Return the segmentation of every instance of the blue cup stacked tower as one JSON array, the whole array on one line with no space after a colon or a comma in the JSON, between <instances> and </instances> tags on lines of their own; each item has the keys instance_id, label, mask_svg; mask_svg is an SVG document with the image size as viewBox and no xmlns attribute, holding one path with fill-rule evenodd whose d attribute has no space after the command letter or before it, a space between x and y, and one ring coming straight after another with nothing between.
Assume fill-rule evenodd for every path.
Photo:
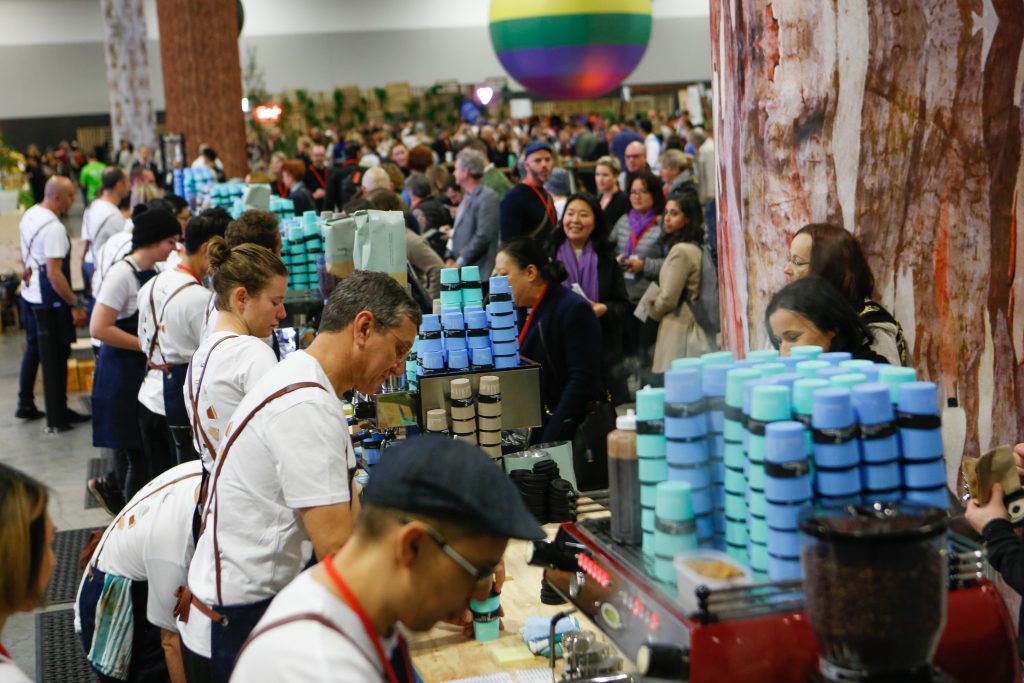
<instances>
[{"instance_id":1,"label":"blue cup stacked tower","mask_svg":"<svg viewBox=\"0 0 1024 683\"><path fill-rule=\"evenodd\" d=\"M445 268L441 270L440 279L440 299L442 307L446 307L457 306L461 312L462 303L461 286L461 276L458 268Z\"/></svg>"},{"instance_id":2,"label":"blue cup stacked tower","mask_svg":"<svg viewBox=\"0 0 1024 683\"><path fill-rule=\"evenodd\" d=\"M859 503L861 492L860 457L857 439L858 430L855 420L850 391L845 389L829 387L816 390L813 395L812 432L815 489L819 502L826 506L839 506Z\"/></svg>"},{"instance_id":3,"label":"blue cup stacked tower","mask_svg":"<svg viewBox=\"0 0 1024 683\"><path fill-rule=\"evenodd\" d=\"M463 266L460 271L461 287L461 301L463 307L472 306L481 306L483 302L483 293L478 266Z\"/></svg>"},{"instance_id":4,"label":"blue cup stacked tower","mask_svg":"<svg viewBox=\"0 0 1024 683\"><path fill-rule=\"evenodd\" d=\"M854 359L840 362L839 367L846 368L853 372L864 374L867 378L867 381L871 383L878 382L879 369L882 367L868 360Z\"/></svg>"},{"instance_id":5,"label":"blue cup stacked tower","mask_svg":"<svg viewBox=\"0 0 1024 683\"><path fill-rule=\"evenodd\" d=\"M900 453L897 426L888 387L881 383L865 383L852 388L851 397L859 430L861 468L862 496L865 502L900 500L901 496L901 486Z\"/></svg>"},{"instance_id":6,"label":"blue cup stacked tower","mask_svg":"<svg viewBox=\"0 0 1024 683\"><path fill-rule=\"evenodd\" d=\"M831 385L835 387L844 388L851 390L855 387L862 384L867 383L868 379L867 375L859 372L848 372L849 368L838 368L846 372L840 374L831 376L829 380Z\"/></svg>"},{"instance_id":7,"label":"blue cup stacked tower","mask_svg":"<svg viewBox=\"0 0 1024 683\"><path fill-rule=\"evenodd\" d=\"M518 339L512 289L506 276L496 276L490 278L489 296L490 300L486 308L490 325L490 336L493 366L497 369L513 368L519 366Z\"/></svg>"},{"instance_id":8,"label":"blue cup stacked tower","mask_svg":"<svg viewBox=\"0 0 1024 683\"><path fill-rule=\"evenodd\" d=\"M653 555L655 551L654 545L656 493L657 485L668 480L668 467L666 459L666 440L664 434L664 425L665 389L648 387L637 391L636 398L636 419L638 470L638 477L640 481L641 525L643 534L642 547L645 554Z\"/></svg>"},{"instance_id":9,"label":"blue cup stacked tower","mask_svg":"<svg viewBox=\"0 0 1024 683\"><path fill-rule=\"evenodd\" d=\"M692 504L696 523L698 543L702 546L711 546L714 534L711 469L707 439L707 424L706 409L701 382L701 373L699 368L672 369L665 373L665 392L664 423L669 481L683 481L690 484Z\"/></svg>"},{"instance_id":10,"label":"blue cup stacked tower","mask_svg":"<svg viewBox=\"0 0 1024 683\"><path fill-rule=\"evenodd\" d=\"M745 383L758 378L759 374L752 369L735 367L726 372L725 412L723 428L724 442L723 462L725 467L724 488L726 527L726 552L734 559L745 565L749 564L747 521L748 512L746 500L747 486L745 473L746 459L743 442L744 428L743 405L743 388Z\"/></svg>"},{"instance_id":11,"label":"blue cup stacked tower","mask_svg":"<svg viewBox=\"0 0 1024 683\"><path fill-rule=\"evenodd\" d=\"M489 369L493 367L493 363L486 312L478 306L474 307L467 306L465 310L467 348L470 356L471 369L476 371Z\"/></svg>"},{"instance_id":12,"label":"blue cup stacked tower","mask_svg":"<svg viewBox=\"0 0 1024 683\"><path fill-rule=\"evenodd\" d=\"M765 430L765 461L768 538L767 547L769 556L768 577L772 580L795 579L801 577L799 527L798 523L800 510L811 503L813 494L810 464L804 440L804 425L795 421L780 421L767 424Z\"/></svg>"},{"instance_id":13,"label":"blue cup stacked tower","mask_svg":"<svg viewBox=\"0 0 1024 683\"><path fill-rule=\"evenodd\" d=\"M808 457L813 457L812 424L813 402L813 395L816 390L829 387L829 382L817 378L809 379L805 378L794 382L792 392L793 419L803 424L805 428L804 436Z\"/></svg>"},{"instance_id":14,"label":"blue cup stacked tower","mask_svg":"<svg viewBox=\"0 0 1024 683\"><path fill-rule=\"evenodd\" d=\"M945 509L948 505L946 473L936 384L929 382L908 382L899 386L898 422L902 456L902 474L905 499Z\"/></svg>"},{"instance_id":15,"label":"blue cup stacked tower","mask_svg":"<svg viewBox=\"0 0 1024 683\"><path fill-rule=\"evenodd\" d=\"M895 366L890 366L880 365L878 372L878 381L887 385L890 390L890 398L895 410L899 402L899 388L902 384L917 381L917 374L914 368Z\"/></svg>"},{"instance_id":16,"label":"blue cup stacked tower","mask_svg":"<svg viewBox=\"0 0 1024 683\"><path fill-rule=\"evenodd\" d=\"M702 389L707 405L707 413L709 458L712 476L712 490L714 537L713 544L716 549L724 551L726 547L725 534L726 525L725 504L725 469L724 458L725 446L724 433L726 374L732 367L732 352L717 352L701 356L704 363L702 370Z\"/></svg>"},{"instance_id":17,"label":"blue cup stacked tower","mask_svg":"<svg viewBox=\"0 0 1024 683\"><path fill-rule=\"evenodd\" d=\"M669 481L658 484L655 490L655 514L653 547L654 551L654 575L659 581L675 584L676 578L673 562L675 555L681 552L698 548L691 486L683 481Z\"/></svg>"},{"instance_id":18,"label":"blue cup stacked tower","mask_svg":"<svg viewBox=\"0 0 1024 683\"><path fill-rule=\"evenodd\" d=\"M419 339L417 357L419 368L418 375L423 375L443 371L445 367L444 354L444 343L442 332L440 315L426 314L422 318L419 330Z\"/></svg>"},{"instance_id":19,"label":"blue cup stacked tower","mask_svg":"<svg viewBox=\"0 0 1024 683\"><path fill-rule=\"evenodd\" d=\"M444 333L444 347L446 364L449 369L456 370L464 370L468 368L468 358L465 323L462 313L458 311L449 311L442 314L442 321Z\"/></svg>"},{"instance_id":20,"label":"blue cup stacked tower","mask_svg":"<svg viewBox=\"0 0 1024 683\"><path fill-rule=\"evenodd\" d=\"M766 478L766 428L771 423L791 420L790 392L787 387L768 383L765 379L757 382L748 382L746 386L751 389L750 411L747 427L749 434L746 476L747 480L748 530L750 557L750 564L756 575L767 575L769 568Z\"/></svg>"}]
</instances>

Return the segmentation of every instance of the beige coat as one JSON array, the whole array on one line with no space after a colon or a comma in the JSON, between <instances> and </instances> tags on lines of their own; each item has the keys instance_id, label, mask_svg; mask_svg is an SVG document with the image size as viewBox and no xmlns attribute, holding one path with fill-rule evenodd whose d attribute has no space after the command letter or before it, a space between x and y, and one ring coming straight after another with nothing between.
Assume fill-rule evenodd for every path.
<instances>
[{"instance_id":1,"label":"beige coat","mask_svg":"<svg viewBox=\"0 0 1024 683\"><path fill-rule=\"evenodd\" d=\"M660 293L650 307L650 314L653 319L660 321L654 355L652 371L659 373L670 369L673 359L684 357L696 357L711 350L706 334L696 321L689 304L679 305L684 289L692 298L699 291L702 253L701 248L691 243L683 242L672 247L661 268L659 276Z\"/></svg>"}]
</instances>

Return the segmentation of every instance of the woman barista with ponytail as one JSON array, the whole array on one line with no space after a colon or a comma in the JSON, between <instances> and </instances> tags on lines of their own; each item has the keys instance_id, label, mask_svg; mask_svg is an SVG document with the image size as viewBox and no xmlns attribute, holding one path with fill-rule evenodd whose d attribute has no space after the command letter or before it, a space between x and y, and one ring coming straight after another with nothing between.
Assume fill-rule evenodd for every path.
<instances>
[{"instance_id":1,"label":"woman barista with ponytail","mask_svg":"<svg viewBox=\"0 0 1024 683\"><path fill-rule=\"evenodd\" d=\"M192 428L194 445L208 472L216 456L224 428L241 399L277 361L274 351L263 341L286 315L283 303L287 285L287 270L280 258L268 249L253 243L244 243L230 248L223 238L215 237L208 242L207 257L213 276L213 286L218 314L214 328L191 357L184 388L185 405Z\"/></svg>"},{"instance_id":2,"label":"woman barista with ponytail","mask_svg":"<svg viewBox=\"0 0 1024 683\"><path fill-rule=\"evenodd\" d=\"M538 241L527 238L506 244L497 254L495 272L508 277L516 306L522 308L526 317L520 316L520 354L541 364L541 379L544 408L544 426L533 438L534 443L571 439L585 416L589 405L602 399L601 354L601 327L590 303L559 283L567 276L561 261L552 261Z\"/></svg>"}]
</instances>

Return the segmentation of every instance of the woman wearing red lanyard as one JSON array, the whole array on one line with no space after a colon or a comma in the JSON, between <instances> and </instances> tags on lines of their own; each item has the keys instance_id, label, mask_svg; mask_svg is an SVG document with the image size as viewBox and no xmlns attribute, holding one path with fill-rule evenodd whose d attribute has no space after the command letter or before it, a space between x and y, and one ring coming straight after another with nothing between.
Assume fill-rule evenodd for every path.
<instances>
[{"instance_id":1,"label":"woman wearing red lanyard","mask_svg":"<svg viewBox=\"0 0 1024 683\"><path fill-rule=\"evenodd\" d=\"M506 245L498 252L495 269L497 274L507 276L512 290L515 305L525 310L525 320L521 315L519 342L521 355L541 364L541 387L544 412L542 429L534 430L531 441L535 443L571 440L590 406L602 398L601 325L589 301L560 285L566 276L566 269L560 261L552 261L537 240L525 238ZM581 469L577 467L577 480L581 479Z\"/></svg>"},{"instance_id":2,"label":"woman wearing red lanyard","mask_svg":"<svg viewBox=\"0 0 1024 683\"><path fill-rule=\"evenodd\" d=\"M375 468L372 479L362 495L364 505L349 541L317 566L298 576L275 598L240 653L230 681L262 681L315 683L328 681L410 683L417 680L401 630L426 631L439 621L455 619L466 610L471 598L483 599L503 586L501 562L509 537L535 541L544 537L512 483L477 446L429 434L399 442ZM416 466L426 459L433 465L428 468Z\"/></svg>"},{"instance_id":3,"label":"woman wearing red lanyard","mask_svg":"<svg viewBox=\"0 0 1024 683\"><path fill-rule=\"evenodd\" d=\"M0 554L4 559L0 564L0 631L8 617L18 612L30 611L41 604L56 563L52 547L55 529L47 513L48 491L42 484L18 471L0 463ZM0 643L0 681L7 683L30 683L30 679L14 663L8 651Z\"/></svg>"},{"instance_id":4,"label":"woman wearing red lanyard","mask_svg":"<svg viewBox=\"0 0 1024 683\"><path fill-rule=\"evenodd\" d=\"M665 255L664 247L660 238L662 233L660 219L665 203L661 180L649 171L643 171L633 176L629 183L631 210L617 222L613 231L618 250L620 264L623 269L627 293L631 303L635 307L651 284L657 281ZM629 316L624 329L627 351L634 357L638 368L651 368L651 354L657 335L658 323L652 320L642 323L634 316Z\"/></svg>"}]
</instances>

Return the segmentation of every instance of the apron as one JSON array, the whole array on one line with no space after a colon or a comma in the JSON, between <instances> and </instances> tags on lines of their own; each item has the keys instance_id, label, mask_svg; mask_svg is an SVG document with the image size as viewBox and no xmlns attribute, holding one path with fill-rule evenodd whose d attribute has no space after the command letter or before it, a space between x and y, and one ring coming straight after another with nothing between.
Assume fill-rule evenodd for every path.
<instances>
[{"instance_id":1,"label":"apron","mask_svg":"<svg viewBox=\"0 0 1024 683\"><path fill-rule=\"evenodd\" d=\"M57 310L57 338L62 345L69 346L75 342L76 333L71 312L71 308L67 303L53 288L47 275L47 268L44 263L40 268L40 272L35 276L40 278L39 282L42 301L41 306L52 307ZM71 253L70 246L63 258L61 270L70 286L71 278L70 258Z\"/></svg>"},{"instance_id":2,"label":"apron","mask_svg":"<svg viewBox=\"0 0 1024 683\"><path fill-rule=\"evenodd\" d=\"M176 427L192 427L187 413L184 395L184 386L188 373L189 363L170 365L163 373L163 390L166 419L169 426Z\"/></svg>"},{"instance_id":3,"label":"apron","mask_svg":"<svg viewBox=\"0 0 1024 683\"><path fill-rule=\"evenodd\" d=\"M138 392L147 371L145 354L140 350L125 350L104 343L100 348L95 374L92 397L93 446L118 450L143 448L138 421ZM133 335L137 335L139 314L137 310L132 316L116 321L115 325L120 329ZM125 263L132 268L140 287L157 274L154 270L140 271L126 258Z\"/></svg>"}]
</instances>

